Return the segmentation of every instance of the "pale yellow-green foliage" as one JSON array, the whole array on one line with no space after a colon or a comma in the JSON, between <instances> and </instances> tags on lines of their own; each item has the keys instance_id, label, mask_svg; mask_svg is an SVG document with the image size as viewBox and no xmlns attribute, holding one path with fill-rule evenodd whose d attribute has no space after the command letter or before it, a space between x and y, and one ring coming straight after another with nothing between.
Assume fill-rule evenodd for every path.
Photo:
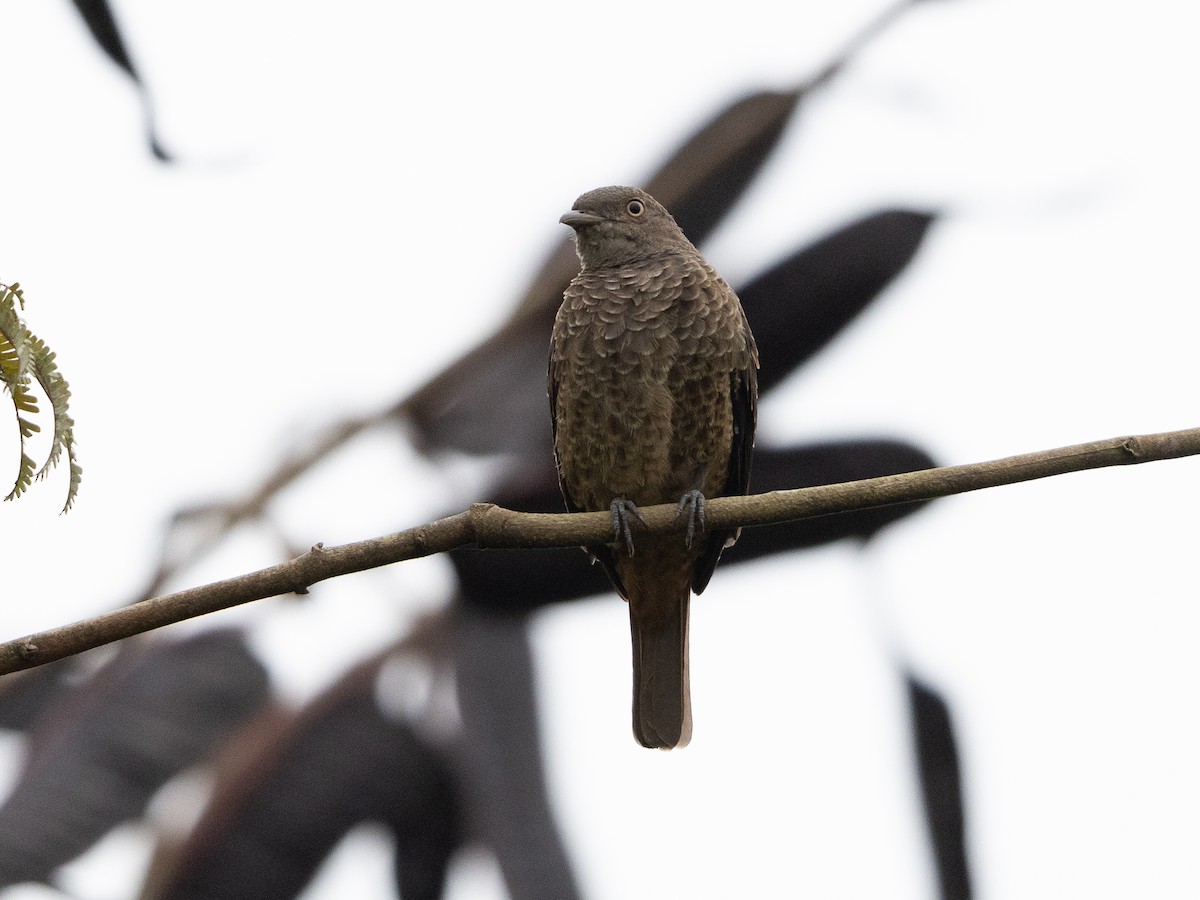
<instances>
[{"instance_id":1,"label":"pale yellow-green foliage","mask_svg":"<svg viewBox=\"0 0 1200 900\"><path fill-rule=\"evenodd\" d=\"M82 472L76 458L73 431L74 423L68 411L70 392L68 384L58 370L54 354L41 339L29 331L19 312L24 309L24 297L18 283L9 286L0 284L0 380L12 401L18 425L20 458L19 468L13 488L4 499L12 500L24 493L34 480L40 480L59 463L65 451L69 469L68 493L63 512L70 510L77 494ZM53 429L49 451L40 468L28 452L28 440L42 428L36 420L40 413L37 396L32 392L35 380L51 406Z\"/></svg>"}]
</instances>

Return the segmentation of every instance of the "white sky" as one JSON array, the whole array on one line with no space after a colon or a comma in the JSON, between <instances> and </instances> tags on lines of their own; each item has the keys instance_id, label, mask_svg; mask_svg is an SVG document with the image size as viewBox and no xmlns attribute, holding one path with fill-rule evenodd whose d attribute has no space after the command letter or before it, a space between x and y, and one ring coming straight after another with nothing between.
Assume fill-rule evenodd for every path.
<instances>
[{"instance_id":1,"label":"white sky","mask_svg":"<svg viewBox=\"0 0 1200 900\"><path fill-rule=\"evenodd\" d=\"M68 621L121 603L145 579L165 516L183 504L234 494L257 481L289 441L348 411L373 409L418 384L496 325L562 229L556 218L583 189L639 180L702 119L749 89L787 86L815 70L881 3L673 3L406 5L356 0L335 6L262 0L115 4L179 165L162 168L147 157L135 91L95 49L66 0L9 0L1 8L0 280L25 286L28 324L54 347L71 386L85 480L75 512L61 518L62 476L2 507L5 639ZM903 655L950 698L962 738L979 898L1186 897L1200 891L1196 703L1200 669L1191 505L1200 463L1188 460L1082 474L950 499L891 530L865 553L843 546L720 573L692 611L695 740L683 753L646 753L628 733L628 636L624 608L611 597L547 611L537 627L552 783L587 897L929 897L932 889L891 654ZM954 464L1123 434L1194 426L1196 331L1196 13L1192 4L941 0L914 9L800 113L762 177L705 252L736 285L809 238L880 205L936 206L949 212L904 278L833 346L761 405L762 444L871 433L912 439ZM273 599L210 621L253 620L283 691L300 700L450 589L446 567L430 560L320 586L304 606ZM374 439L350 451L282 501L287 536L299 547L365 538L414 524L474 498L392 440ZM306 897L389 897L378 837L364 833L342 850ZM129 831L75 867L70 887L80 900L123 898L144 847ZM187 578L191 585L278 561L270 538L246 534ZM451 900L502 897L488 864L477 859L457 869Z\"/></svg>"}]
</instances>

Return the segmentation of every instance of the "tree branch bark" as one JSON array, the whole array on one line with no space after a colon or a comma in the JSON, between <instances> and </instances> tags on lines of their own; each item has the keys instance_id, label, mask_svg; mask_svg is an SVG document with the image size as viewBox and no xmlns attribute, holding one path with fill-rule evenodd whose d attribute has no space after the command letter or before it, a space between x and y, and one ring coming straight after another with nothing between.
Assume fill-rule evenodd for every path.
<instances>
[{"instance_id":1,"label":"tree branch bark","mask_svg":"<svg viewBox=\"0 0 1200 900\"><path fill-rule=\"evenodd\" d=\"M479 502L466 511L387 536L329 548L319 544L293 560L241 576L135 603L108 613L0 644L0 675L34 667L160 627L241 604L291 592L305 593L309 586L323 580L470 545L486 548L545 548L604 544L613 538L609 512L546 514L518 512ZM843 483L706 501L707 528L760 526L842 512L923 500L1089 469L1170 459L1200 454L1200 428L1156 434L1115 438L968 465L945 467ZM648 534L676 530L674 503L642 509Z\"/></svg>"}]
</instances>

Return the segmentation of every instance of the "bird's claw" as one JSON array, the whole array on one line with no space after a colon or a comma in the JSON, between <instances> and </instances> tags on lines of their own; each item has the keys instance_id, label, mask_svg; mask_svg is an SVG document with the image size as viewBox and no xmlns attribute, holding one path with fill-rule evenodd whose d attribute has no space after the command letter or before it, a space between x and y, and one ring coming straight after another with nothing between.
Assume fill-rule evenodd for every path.
<instances>
[{"instance_id":1,"label":"bird's claw","mask_svg":"<svg viewBox=\"0 0 1200 900\"><path fill-rule=\"evenodd\" d=\"M704 509L705 499L701 491L694 489L683 494L678 503L675 520L677 524L686 513L687 519L685 544L690 550L697 527L703 532L705 525L705 518Z\"/></svg>"},{"instance_id":2,"label":"bird's claw","mask_svg":"<svg viewBox=\"0 0 1200 900\"><path fill-rule=\"evenodd\" d=\"M629 519L634 518L644 526L646 522L641 512L633 502L619 497L613 500L610 506L615 537L618 542L624 541L629 556L634 556L634 548Z\"/></svg>"}]
</instances>

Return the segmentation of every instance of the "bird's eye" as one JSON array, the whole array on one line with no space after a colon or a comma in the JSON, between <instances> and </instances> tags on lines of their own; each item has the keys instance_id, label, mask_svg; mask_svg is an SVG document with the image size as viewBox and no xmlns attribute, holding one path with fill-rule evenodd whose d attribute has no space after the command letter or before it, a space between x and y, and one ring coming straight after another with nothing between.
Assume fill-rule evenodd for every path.
<instances>
[{"instance_id":1,"label":"bird's eye","mask_svg":"<svg viewBox=\"0 0 1200 900\"><path fill-rule=\"evenodd\" d=\"M628 213L632 216L637 217L642 215L644 211L644 205L640 200L634 199L628 202L627 207Z\"/></svg>"}]
</instances>

